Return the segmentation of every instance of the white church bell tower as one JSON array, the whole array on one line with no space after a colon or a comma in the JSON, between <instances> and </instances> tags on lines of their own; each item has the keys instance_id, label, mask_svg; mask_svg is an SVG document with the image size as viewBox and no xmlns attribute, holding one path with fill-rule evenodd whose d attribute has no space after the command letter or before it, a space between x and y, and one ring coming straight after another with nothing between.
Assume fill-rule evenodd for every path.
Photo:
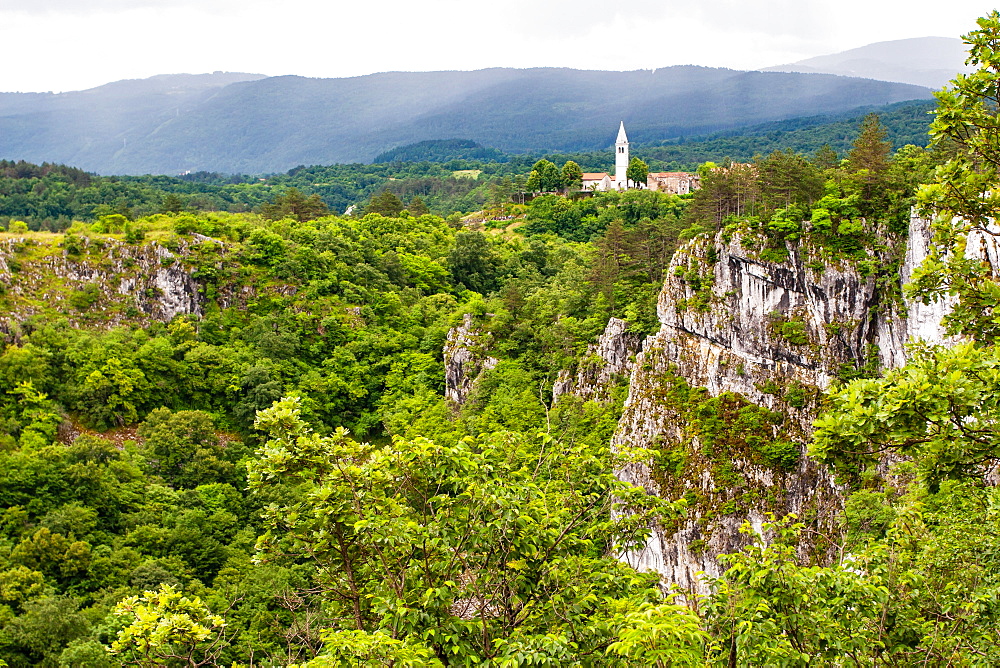
<instances>
[{"instance_id":1,"label":"white church bell tower","mask_svg":"<svg viewBox=\"0 0 1000 668\"><path fill-rule=\"evenodd\" d=\"M622 120L616 142L615 181L615 187L620 190L625 190L628 186L626 173L629 163L629 154L628 141L625 130L623 121Z\"/></svg>"}]
</instances>

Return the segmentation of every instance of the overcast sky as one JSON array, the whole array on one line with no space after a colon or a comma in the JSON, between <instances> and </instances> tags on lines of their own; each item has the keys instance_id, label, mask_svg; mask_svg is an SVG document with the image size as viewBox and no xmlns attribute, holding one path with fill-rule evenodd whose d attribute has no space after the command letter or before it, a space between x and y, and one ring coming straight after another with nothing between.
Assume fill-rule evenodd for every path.
<instances>
[{"instance_id":1,"label":"overcast sky","mask_svg":"<svg viewBox=\"0 0 1000 668\"><path fill-rule=\"evenodd\" d=\"M0 91L59 91L84 89L112 81L170 73L201 73L222 70L276 75L293 74L314 77L341 77L395 70L415 71L499 67L565 66L584 69L629 70L688 64L749 69L786 63L886 40L930 36L957 37L975 28L975 19L994 7L964 0L943 3L926 0L650 0L643 2L536 0L389 0L344 2L339 0L0 0L0 39L6 58L0 73Z\"/></svg>"}]
</instances>

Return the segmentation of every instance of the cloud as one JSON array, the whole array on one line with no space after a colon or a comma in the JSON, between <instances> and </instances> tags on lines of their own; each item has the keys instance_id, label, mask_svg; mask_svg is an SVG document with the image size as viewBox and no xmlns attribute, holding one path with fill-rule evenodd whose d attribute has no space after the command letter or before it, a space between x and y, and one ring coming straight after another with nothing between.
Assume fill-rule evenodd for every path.
<instances>
[{"instance_id":1,"label":"cloud","mask_svg":"<svg viewBox=\"0 0 1000 668\"><path fill-rule=\"evenodd\" d=\"M889 0L841 0L837 3L802 0L768 0L752 3L741 0L678 0L610 5L604 0L511 0L479 3L466 0L383 0L378 3L353 3L312 0L286 0L280 4L263 0L0 0L0 39L8 53L32 53L32 57L0 71L0 90L76 90L120 79L179 72L240 71L325 77L353 76L381 71L559 66L592 69L638 69L690 64L748 69L785 63L883 40L932 35L957 36L972 29L982 10L971 0L952 0L946 13L928 0L911 0L905 12Z\"/></svg>"},{"instance_id":2,"label":"cloud","mask_svg":"<svg viewBox=\"0 0 1000 668\"><path fill-rule=\"evenodd\" d=\"M166 11L183 7L197 7L207 12L216 11L224 11L240 4L237 0L62 0L4 0L0 14L12 13L29 14L63 14L76 15L118 13L141 9L153 9Z\"/></svg>"}]
</instances>

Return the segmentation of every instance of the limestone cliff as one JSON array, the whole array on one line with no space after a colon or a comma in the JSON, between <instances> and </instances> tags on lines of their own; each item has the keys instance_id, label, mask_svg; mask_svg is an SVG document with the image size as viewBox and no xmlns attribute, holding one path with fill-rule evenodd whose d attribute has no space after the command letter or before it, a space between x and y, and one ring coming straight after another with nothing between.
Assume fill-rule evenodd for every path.
<instances>
[{"instance_id":1,"label":"limestone cliff","mask_svg":"<svg viewBox=\"0 0 1000 668\"><path fill-rule=\"evenodd\" d=\"M110 235L79 236L44 233L34 233L26 236L4 235L0 242L0 330L16 338L21 323L36 315L66 317L71 324L105 328L128 324L147 325L152 322L167 322L179 315L201 316L210 301L222 308L243 306L265 290L286 294L294 292L292 286L251 284L233 276L215 281L210 291L206 291L206 280L198 276L223 276L227 265L226 248L222 242L197 235L131 244Z\"/></svg>"},{"instance_id":2,"label":"limestone cliff","mask_svg":"<svg viewBox=\"0 0 1000 668\"><path fill-rule=\"evenodd\" d=\"M485 354L487 347L486 336L474 321L472 314L465 314L461 325L451 328L448 333L443 351L445 370L445 392L447 400L456 408L461 407L465 402L475 383L483 372L496 366L498 360Z\"/></svg>"},{"instance_id":3,"label":"limestone cliff","mask_svg":"<svg viewBox=\"0 0 1000 668\"><path fill-rule=\"evenodd\" d=\"M643 337L630 330L627 321L612 317L596 343L589 346L586 357L582 360L575 374L565 370L560 373L553 387L553 400L564 394L574 394L586 400L607 400L609 387L616 377L626 377L631 374L635 356L641 348Z\"/></svg>"},{"instance_id":4,"label":"limestone cliff","mask_svg":"<svg viewBox=\"0 0 1000 668\"><path fill-rule=\"evenodd\" d=\"M66 237L37 235L29 238L8 238L0 241L0 280L5 288L4 300L10 304L3 318L8 327L47 310L65 314L74 322L84 322L96 319L109 326L130 322L167 321L179 314L201 315L202 305L197 285L189 269L180 263L175 253L158 244L130 245L113 238L75 238L67 248Z\"/></svg>"},{"instance_id":5,"label":"limestone cliff","mask_svg":"<svg viewBox=\"0 0 1000 668\"><path fill-rule=\"evenodd\" d=\"M679 525L655 527L645 549L622 557L636 568L659 571L666 581L696 592L706 590L697 573L719 575L718 555L739 549L747 541L738 528L747 520L758 530L767 513L796 513L820 535L832 529L844 495L828 471L804 455L821 392L836 378L904 364L906 340L913 335L941 341L939 320L947 304L905 305L900 286L927 251L927 221L911 220L911 245L904 250L889 243L866 262L838 262L806 243L791 245L787 261L777 262L760 259L753 240L733 232L691 242L676 253L657 305L661 331L646 340L632 372L629 395L613 442L619 447L636 446L652 449L654 460L626 466L619 476L658 495L689 499L690 515ZM823 560L823 541L805 541L801 556Z\"/></svg>"}]
</instances>

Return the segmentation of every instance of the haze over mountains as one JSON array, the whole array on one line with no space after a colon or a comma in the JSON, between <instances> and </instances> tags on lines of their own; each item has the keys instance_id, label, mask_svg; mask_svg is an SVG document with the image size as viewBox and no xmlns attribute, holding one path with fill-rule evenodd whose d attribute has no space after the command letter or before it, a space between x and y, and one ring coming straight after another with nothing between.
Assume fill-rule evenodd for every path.
<instances>
[{"instance_id":1,"label":"haze over mountains","mask_svg":"<svg viewBox=\"0 0 1000 668\"><path fill-rule=\"evenodd\" d=\"M251 74L163 75L142 80L121 81L85 91L61 93L0 93L0 158L66 163L103 174L179 173L198 170L253 173L281 172L300 164L366 162L392 148L426 140L462 138L509 152L597 150L611 144L619 121L625 119L632 142L657 142L799 117L841 113L849 110L931 97L927 85L847 77L824 73L750 72L692 66L676 66L651 71L615 72L549 68L409 73L394 72L339 79L312 79L295 76L269 77ZM851 52L861 52L864 62L881 62L882 73L914 63L919 71L954 71L951 47L933 41L900 40L942 46L921 61L892 41L857 49L803 67L834 69L837 62L855 62Z\"/></svg>"},{"instance_id":2,"label":"haze over mountains","mask_svg":"<svg viewBox=\"0 0 1000 668\"><path fill-rule=\"evenodd\" d=\"M958 38L938 37L923 37L880 42L833 54L815 57L788 64L763 68L763 71L822 73L907 83L938 89L942 87L959 72L969 72L973 69L964 64L967 56L966 45Z\"/></svg>"}]
</instances>

